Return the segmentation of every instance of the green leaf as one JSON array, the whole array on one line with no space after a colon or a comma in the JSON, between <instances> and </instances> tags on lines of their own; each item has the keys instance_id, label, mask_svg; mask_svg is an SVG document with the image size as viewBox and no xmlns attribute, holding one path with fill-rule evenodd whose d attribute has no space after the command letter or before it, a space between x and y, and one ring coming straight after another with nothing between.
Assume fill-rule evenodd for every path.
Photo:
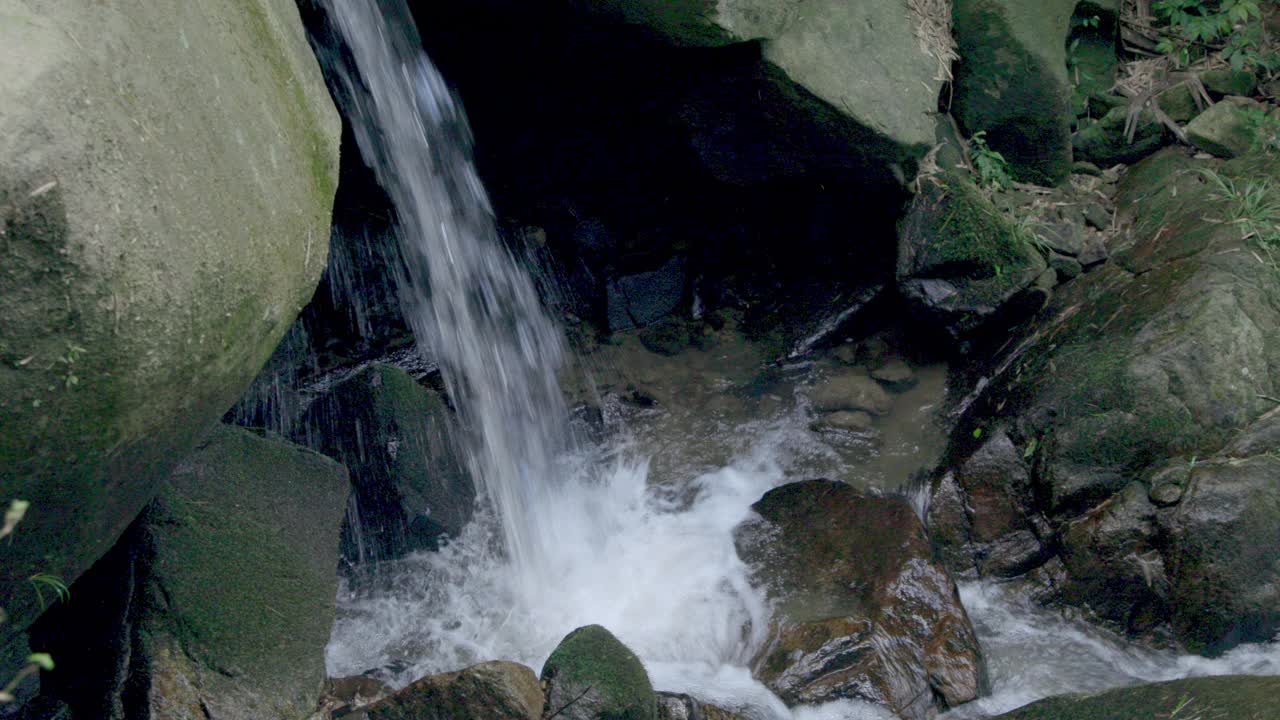
<instances>
[{"instance_id":1,"label":"green leaf","mask_svg":"<svg viewBox=\"0 0 1280 720\"><path fill-rule=\"evenodd\" d=\"M35 665L45 671L52 671L55 666L53 659L48 653L34 653L28 657L28 663Z\"/></svg>"},{"instance_id":2,"label":"green leaf","mask_svg":"<svg viewBox=\"0 0 1280 720\"><path fill-rule=\"evenodd\" d=\"M983 431L981 428L976 428L971 435L975 439L979 439L982 437Z\"/></svg>"}]
</instances>

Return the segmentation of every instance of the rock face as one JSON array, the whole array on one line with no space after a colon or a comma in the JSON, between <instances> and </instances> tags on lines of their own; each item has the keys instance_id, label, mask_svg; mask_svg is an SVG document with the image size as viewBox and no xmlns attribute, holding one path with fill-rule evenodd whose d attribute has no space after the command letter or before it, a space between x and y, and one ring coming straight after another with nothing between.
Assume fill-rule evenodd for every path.
<instances>
[{"instance_id":1,"label":"rock face","mask_svg":"<svg viewBox=\"0 0 1280 720\"><path fill-rule=\"evenodd\" d=\"M471 517L475 496L474 484L449 440L456 420L436 392L422 386L407 372L390 365L372 365L335 386L308 409L298 424L294 439L342 462L350 469L360 527L344 527L343 556L350 563L391 559L419 549L435 549L442 538L458 534Z\"/></svg>"},{"instance_id":2,"label":"rock face","mask_svg":"<svg viewBox=\"0 0 1280 720\"><path fill-rule=\"evenodd\" d=\"M929 182L912 202L900 225L897 274L900 291L915 310L957 338L972 332L999 315L1009 318L1037 310L1042 299L1027 298L1029 305L1014 302L1048 267L1043 257L1034 249L1030 234L1011 223L969 180L945 174L938 183Z\"/></svg>"},{"instance_id":3,"label":"rock face","mask_svg":"<svg viewBox=\"0 0 1280 720\"><path fill-rule=\"evenodd\" d=\"M50 573L70 582L106 552L155 492L159 482L243 392L309 296L325 264L330 213L336 180L339 122L301 29L295 4L287 0L134 3L129 5L0 2L0 66L0 231L5 257L0 278L0 495L31 500L21 542L4 546L6 578ZM0 602L19 629L29 623L37 609L26 583L0 583Z\"/></svg>"},{"instance_id":4,"label":"rock face","mask_svg":"<svg viewBox=\"0 0 1280 720\"><path fill-rule=\"evenodd\" d=\"M1228 676L1187 679L1118 689L1089 695L1072 695L1046 699L999 717L995 720L1074 720L1105 717L1109 720L1144 720L1157 717L1176 717L1179 708L1194 710L1191 716L1199 718L1230 718L1234 720L1267 720L1275 716L1275 699L1280 689L1280 679L1269 677Z\"/></svg>"},{"instance_id":5,"label":"rock face","mask_svg":"<svg viewBox=\"0 0 1280 720\"><path fill-rule=\"evenodd\" d=\"M932 560L923 527L905 500L865 496L845 483L816 480L786 485L769 492L753 507L761 521L743 526L737 540L740 555L751 564L777 604L771 643L755 661L755 674L788 704L819 703L845 698L881 703L908 720L934 717L942 709L977 698L983 673L977 640L948 572Z\"/></svg>"},{"instance_id":6,"label":"rock face","mask_svg":"<svg viewBox=\"0 0 1280 720\"><path fill-rule=\"evenodd\" d=\"M543 692L536 675L527 667L516 663L497 661L476 665L457 672L430 676L417 681L394 695L368 707L364 712L367 720L542 720L544 707Z\"/></svg>"},{"instance_id":7,"label":"rock face","mask_svg":"<svg viewBox=\"0 0 1280 720\"><path fill-rule=\"evenodd\" d=\"M1184 150L1167 149L1129 170L1117 197L1122 234L1111 264L1068 285L1001 362L999 371L956 429L948 469L935 479L929 527L940 554L957 573L1015 575L1058 554L1067 575L1053 588L1058 601L1083 607L1112 627L1141 635L1169 630L1192 650L1213 654L1245 641L1269 639L1280 625L1277 499L1280 489L1261 478L1275 476L1278 441L1273 401L1280 379L1280 276L1255 257L1239 227L1217 221L1232 210L1221 188L1200 171L1213 169L1238 187L1275 187L1273 160L1247 158L1227 163L1194 161Z\"/></svg>"},{"instance_id":8,"label":"rock face","mask_svg":"<svg viewBox=\"0 0 1280 720\"><path fill-rule=\"evenodd\" d=\"M176 720L259 720L264 717L305 718L316 707L325 676L324 653L334 618L339 528L349 486L344 468L310 450L223 425L176 469L160 494L111 552L74 585L70 602L45 615L33 629L33 646L51 652L59 662L45 689L70 705L75 716L120 720L138 717L172 718Z\"/></svg>"},{"instance_id":9,"label":"rock face","mask_svg":"<svg viewBox=\"0 0 1280 720\"><path fill-rule=\"evenodd\" d=\"M920 156L934 141L933 115L950 56L949 40L950 18L926 16L916 12L906 0L861 3L821 0L815 3L796 0L730 0L722 3L705 0L608 0L597 5L628 22L648 26L675 43L683 46L714 47L750 41L763 41L763 58L780 71L780 80L850 116L867 132L873 153L890 162ZM941 45L932 45L924 38L937 38Z\"/></svg>"},{"instance_id":10,"label":"rock face","mask_svg":"<svg viewBox=\"0 0 1280 720\"><path fill-rule=\"evenodd\" d=\"M1077 0L955 0L953 9L954 29L959 45L960 59L956 66L953 113L969 134L986 130L989 146L1005 155L1019 180L1054 185L1066 179L1071 169L1071 94L1066 61L1066 41Z\"/></svg>"},{"instance_id":11,"label":"rock face","mask_svg":"<svg viewBox=\"0 0 1280 720\"><path fill-rule=\"evenodd\" d=\"M568 720L656 720L657 701L647 673L638 658L604 627L592 625L576 629L565 637L544 664L540 678L546 690L546 712L550 715Z\"/></svg>"},{"instance_id":12,"label":"rock face","mask_svg":"<svg viewBox=\"0 0 1280 720\"><path fill-rule=\"evenodd\" d=\"M745 720L738 715L718 707L703 703L687 695L681 695L666 693L657 693L657 720Z\"/></svg>"}]
</instances>

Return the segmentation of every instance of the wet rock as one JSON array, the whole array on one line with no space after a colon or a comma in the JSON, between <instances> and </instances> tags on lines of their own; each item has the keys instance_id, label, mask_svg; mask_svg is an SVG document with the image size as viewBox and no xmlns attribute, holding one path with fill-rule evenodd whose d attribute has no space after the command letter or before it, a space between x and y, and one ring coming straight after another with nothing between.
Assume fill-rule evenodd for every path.
<instances>
[{"instance_id":1,"label":"wet rock","mask_svg":"<svg viewBox=\"0 0 1280 720\"><path fill-rule=\"evenodd\" d=\"M609 281L607 291L607 313L609 329L613 331L625 330L650 324L668 315L680 305L685 293L685 263L683 258L673 257L656 270L622 277Z\"/></svg>"},{"instance_id":2,"label":"wet rock","mask_svg":"<svg viewBox=\"0 0 1280 720\"><path fill-rule=\"evenodd\" d=\"M961 60L956 66L952 112L969 134L986 130L988 143L1010 162L1018 179L1053 186L1066 179L1071 170L1072 152L1070 135L1071 91L1067 70L1066 44L1076 0L1055 0L1029 5L1021 0L956 0L952 14Z\"/></svg>"},{"instance_id":3,"label":"wet rock","mask_svg":"<svg viewBox=\"0 0 1280 720\"><path fill-rule=\"evenodd\" d=\"M913 308L957 338L969 334L995 318L1004 317L1011 320L1039 307L1023 307L1014 301L1046 268L1045 260L1033 249L1030 237L1001 212L973 185L960 177L948 177L936 184L929 183L914 200L899 228L899 252L897 270L899 290Z\"/></svg>"},{"instance_id":4,"label":"wet rock","mask_svg":"<svg viewBox=\"0 0 1280 720\"><path fill-rule=\"evenodd\" d=\"M372 365L333 387L304 413L294 434L297 440L344 463L350 469L359 524L348 523L344 530L343 555L352 564L396 558L414 550L435 549L443 540L459 533L471 517L475 495L474 485L450 439L456 420L437 392L420 385L411 375L391 365Z\"/></svg>"},{"instance_id":5,"label":"wet rock","mask_svg":"<svg viewBox=\"0 0 1280 720\"><path fill-rule=\"evenodd\" d=\"M1189 487L1178 506L1159 513L1159 528L1167 536L1166 564L1177 571L1172 580L1173 627L1179 638L1197 651L1216 654L1243 642L1263 642L1273 638L1280 626L1280 533L1280 458L1268 454L1244 460L1217 460L1197 462L1191 470Z\"/></svg>"},{"instance_id":6,"label":"wet rock","mask_svg":"<svg viewBox=\"0 0 1280 720\"><path fill-rule=\"evenodd\" d=\"M526 666L511 662L495 661L472 666L461 671L430 676L419 680L391 696L367 708L364 715L367 720L542 720L545 703L541 686L536 675Z\"/></svg>"},{"instance_id":7,"label":"wet rock","mask_svg":"<svg viewBox=\"0 0 1280 720\"><path fill-rule=\"evenodd\" d=\"M1181 711L1191 710L1191 718L1231 718L1235 720L1265 720L1274 716L1276 695L1280 692L1280 678L1266 677L1225 676L1186 679L1118 689L1097 693L1061 696L1038 701L1018 710L1000 716L995 720L1079 720L1083 718L1106 718L1110 720L1145 720L1158 717L1175 717Z\"/></svg>"},{"instance_id":8,"label":"wet rock","mask_svg":"<svg viewBox=\"0 0 1280 720\"><path fill-rule=\"evenodd\" d=\"M1062 559L1068 576L1061 585L1062 599L1069 604L1087 607L1116 626L1135 632L1146 630L1168 620L1169 583L1164 562L1155 543L1157 508L1148 501L1146 487L1134 482L1115 496L1066 526L1061 532Z\"/></svg>"},{"instance_id":9,"label":"wet rock","mask_svg":"<svg viewBox=\"0 0 1280 720\"><path fill-rule=\"evenodd\" d=\"M1008 577L1023 573L1047 559L1048 552L1028 518L1033 504L1030 472L1021 452L1003 430L996 430L959 468L936 481L932 490L928 516L930 537L951 570L963 575Z\"/></svg>"},{"instance_id":10,"label":"wet rock","mask_svg":"<svg viewBox=\"0 0 1280 720\"><path fill-rule=\"evenodd\" d=\"M754 662L755 674L789 704L817 703L846 698L877 702L912 720L934 717L938 710L976 698L981 680L981 661L976 639L949 574L930 558L929 546L918 518L905 499L869 497L843 483L817 480L789 484L771 491L752 507L761 518L738 529L736 542L742 558L751 565L777 606L770 644Z\"/></svg>"},{"instance_id":11,"label":"wet rock","mask_svg":"<svg viewBox=\"0 0 1280 720\"><path fill-rule=\"evenodd\" d=\"M850 432L864 432L871 429L874 421L870 414L860 411L853 412L845 411L838 411L823 416L816 424L817 429L832 429Z\"/></svg>"},{"instance_id":12,"label":"wet rock","mask_svg":"<svg viewBox=\"0 0 1280 720\"><path fill-rule=\"evenodd\" d=\"M1273 607L1274 566L1258 552L1277 546L1274 497L1259 478L1273 470L1270 434L1280 352L1280 283L1271 269L1255 261L1241 235L1219 224L1226 202L1198 170L1206 165L1171 147L1130 168L1118 189L1117 260L1056 289L1054 303L1011 347L1019 348L967 412L952 440L951 483L936 481L930 519L935 539L952 563L983 515L1007 535L1012 528L1008 504L977 511L959 472L985 445L969 435L974 427L1006 426L1030 469L1030 493L1013 495L1013 505L1050 553L1059 548L1066 577L1058 584L1062 603L1089 607L1092 616L1115 629L1150 637L1174 637L1203 652L1220 652L1246 639L1275 631ZM1274 183L1275 166L1246 160L1214 164L1232 182Z\"/></svg>"},{"instance_id":13,"label":"wet rock","mask_svg":"<svg viewBox=\"0 0 1280 720\"><path fill-rule=\"evenodd\" d=\"M620 720L657 720L657 700L646 671L637 657L605 628L593 624L573 631L563 639L545 663L540 677L546 692L546 713L567 720L598 720L602 718L616 718Z\"/></svg>"},{"instance_id":14,"label":"wet rock","mask_svg":"<svg viewBox=\"0 0 1280 720\"><path fill-rule=\"evenodd\" d=\"M687 695L667 693L657 693L657 720L747 720L741 716L715 706L706 704Z\"/></svg>"},{"instance_id":15,"label":"wet rock","mask_svg":"<svg viewBox=\"0 0 1280 720\"><path fill-rule=\"evenodd\" d=\"M895 359L878 368L872 370L871 376L893 392L903 392L915 386L917 381L914 371L906 362L899 359Z\"/></svg>"},{"instance_id":16,"label":"wet rock","mask_svg":"<svg viewBox=\"0 0 1280 720\"><path fill-rule=\"evenodd\" d=\"M1259 142L1256 125L1250 122L1248 112L1266 113L1266 107L1250 99L1232 97L1216 103L1185 126L1188 139L1195 147L1219 157L1232 158L1247 154Z\"/></svg>"},{"instance_id":17,"label":"wet rock","mask_svg":"<svg viewBox=\"0 0 1280 720\"><path fill-rule=\"evenodd\" d=\"M326 681L320 704L322 717L331 717L336 720L353 719L359 717L356 712L393 694L394 690L378 679L364 675L339 678L331 678ZM363 716L359 720L367 720Z\"/></svg>"},{"instance_id":18,"label":"wet rock","mask_svg":"<svg viewBox=\"0 0 1280 720\"><path fill-rule=\"evenodd\" d=\"M0 216L5 256L0 277L0 485L6 498L28 498L35 503L22 524L23 541L7 547L0 597L11 631L23 630L41 609L25 578L43 572L71 582L106 552L157 491L163 479L246 389L313 291L325 265L338 159L339 120L291 0L217 0L196 4L157 3L92 5L62 0L6 8L4 50L7 80L0 89ZM224 79L220 90L210 89L213 77ZM0 675L12 675L3 657Z\"/></svg>"},{"instance_id":19,"label":"wet rock","mask_svg":"<svg viewBox=\"0 0 1280 720\"><path fill-rule=\"evenodd\" d=\"M1053 251L1070 256L1078 256L1084 249L1085 233L1078 222L1062 221L1057 221L1044 224L1036 230L1036 234L1041 243Z\"/></svg>"},{"instance_id":20,"label":"wet rock","mask_svg":"<svg viewBox=\"0 0 1280 720\"><path fill-rule=\"evenodd\" d=\"M317 705L325 675L324 651L334 623L339 529L349 490L345 468L306 448L230 426L219 426L173 473L160 493L112 550L72 588L73 597L88 600L60 605L33 626L33 647L57 657L57 669L43 680L44 691L68 703L76 717L124 720L143 714L155 718L253 720L289 713L303 717Z\"/></svg>"},{"instance_id":21,"label":"wet rock","mask_svg":"<svg viewBox=\"0 0 1280 720\"><path fill-rule=\"evenodd\" d=\"M891 409L893 401L890 395L874 380L861 371L845 371L830 376L818 382L808 393L816 410L822 412L859 411L876 415L883 415Z\"/></svg>"}]
</instances>

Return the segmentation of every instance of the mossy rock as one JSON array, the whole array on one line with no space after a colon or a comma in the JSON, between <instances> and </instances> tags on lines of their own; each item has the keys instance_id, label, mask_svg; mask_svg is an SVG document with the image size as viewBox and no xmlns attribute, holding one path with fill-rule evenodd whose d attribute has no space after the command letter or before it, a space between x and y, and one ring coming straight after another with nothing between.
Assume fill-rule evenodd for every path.
<instances>
[{"instance_id":1,"label":"mossy rock","mask_svg":"<svg viewBox=\"0 0 1280 720\"><path fill-rule=\"evenodd\" d=\"M1245 98L1229 98L1215 104L1191 121L1186 128L1187 137L1194 146L1219 157L1234 158L1249 154L1261 141L1256 123L1251 120L1251 115L1264 116L1269 108L1261 104Z\"/></svg>"},{"instance_id":2,"label":"mossy rock","mask_svg":"<svg viewBox=\"0 0 1280 720\"><path fill-rule=\"evenodd\" d=\"M1158 635L1169 632L1196 652L1215 653L1275 631L1275 563L1249 550L1274 545L1275 497L1259 490L1261 477L1276 471L1265 458L1225 458L1220 455L1275 406L1268 401L1280 388L1280 273L1257 257L1238 226L1222 222L1233 209L1215 175L1228 184L1276 192L1274 159L1252 155L1227 163L1196 158L1183 148L1166 148L1129 169L1117 189L1117 226L1127 229L1113 247L1114 262L1056 289L1053 303L1008 346L1022 349L1000 361L1005 369L972 404L953 435L947 468L961 468L993 427L1006 427L1033 470L1024 492L1026 521L1044 538L1051 531L1066 559L1067 577L1054 582L1060 597L1120 631ZM1203 468L1193 490L1139 492L1161 469L1194 457ZM1102 542L1104 533L1067 530L1099 523L1124 530L1122 543ZM935 535L934 540L947 555L966 540Z\"/></svg>"},{"instance_id":3,"label":"mossy rock","mask_svg":"<svg viewBox=\"0 0 1280 720\"><path fill-rule=\"evenodd\" d=\"M989 319L1001 313L1019 293L1029 287L1048 266L1043 256L1036 250L1030 232L1014 224L971 181L954 174L944 174L938 182L927 183L912 203L899 227L899 251L897 274L900 291L920 310L943 325L952 335L963 336L982 326Z\"/></svg>"},{"instance_id":4,"label":"mossy rock","mask_svg":"<svg viewBox=\"0 0 1280 720\"><path fill-rule=\"evenodd\" d=\"M960 60L956 66L952 112L969 134L985 130L989 144L1009 161L1018 180L1054 186L1066 179L1072 170L1071 124L1072 92L1067 71L1066 45L1076 0L955 0L953 10L954 30L959 46Z\"/></svg>"},{"instance_id":5,"label":"mossy rock","mask_svg":"<svg viewBox=\"0 0 1280 720\"><path fill-rule=\"evenodd\" d=\"M1280 694L1280 678L1269 677L1228 676L1186 679L1117 689L1091 694L1071 695L1045 699L1013 712L998 716L995 720L1150 720L1154 718L1177 718L1180 712L1198 720L1270 720L1276 717L1276 699Z\"/></svg>"},{"instance_id":6,"label":"mossy rock","mask_svg":"<svg viewBox=\"0 0 1280 720\"><path fill-rule=\"evenodd\" d=\"M398 558L415 550L436 549L445 538L456 536L470 520L475 500L475 486L455 446L456 418L436 391L423 386L405 371L391 365L373 364L336 385L312 404L300 419L293 434L295 440L338 460L349 468L361 520L361 528L344 527L343 558L352 563Z\"/></svg>"},{"instance_id":7,"label":"mossy rock","mask_svg":"<svg viewBox=\"0 0 1280 720\"><path fill-rule=\"evenodd\" d=\"M331 208L337 179L339 120L291 0L211 0L207 2L85 3L63 0L34 4L5 0L0 7L5 82L0 83L0 216L5 260L0 267L0 496L31 501L19 542L4 545L0 603L11 615L10 627L25 628L39 609L24 578L43 572L71 581L110 548L171 470L249 385L314 289L326 261Z\"/></svg>"},{"instance_id":8,"label":"mossy rock","mask_svg":"<svg viewBox=\"0 0 1280 720\"><path fill-rule=\"evenodd\" d=\"M1132 141L1126 138L1126 126L1129 114L1128 106L1114 108L1098 120L1083 126L1072 138L1075 159L1090 162L1102 167L1109 167L1113 165L1134 163L1152 154L1168 142L1168 133L1151 111L1140 112Z\"/></svg>"},{"instance_id":9,"label":"mossy rock","mask_svg":"<svg viewBox=\"0 0 1280 720\"><path fill-rule=\"evenodd\" d=\"M541 674L547 697L547 713L566 720L656 720L657 708L656 696L644 666L634 653L602 626L591 625L576 629L564 638L544 664Z\"/></svg>"}]
</instances>

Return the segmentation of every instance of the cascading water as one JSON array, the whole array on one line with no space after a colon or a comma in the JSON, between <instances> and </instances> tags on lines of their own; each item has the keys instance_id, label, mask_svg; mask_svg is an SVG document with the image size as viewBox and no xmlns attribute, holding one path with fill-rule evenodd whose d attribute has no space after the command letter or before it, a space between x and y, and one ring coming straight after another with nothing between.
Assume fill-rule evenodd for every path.
<instances>
[{"instance_id":1,"label":"cascading water","mask_svg":"<svg viewBox=\"0 0 1280 720\"><path fill-rule=\"evenodd\" d=\"M813 719L866 720L890 717L883 709L848 702L791 711L751 677L746 665L762 644L771 611L734 550L733 531L763 492L789 479L789 468L808 475L833 454L807 430L811 418L803 406L751 423L728 424L715 431L742 441L730 466L708 473L697 471L660 488L651 482L644 454L627 447L575 447L567 436L568 416L555 374L568 359L560 332L542 310L534 283L500 242L486 196L471 161L469 127L442 79L423 54L408 10L400 0L323 0L345 47L323 58L343 84L343 102L363 153L396 207L400 267L397 277L401 304L420 344L439 363L462 420L461 444L488 501L462 536L438 553L424 553L400 560L375 592L344 592L327 660L334 677L375 671L395 684L489 659L515 659L538 669L560 638L575 627L594 622L608 627L639 654L659 690L685 692L759 720ZM1280 645L1248 647L1210 666L1169 655L1128 652L1123 644L1073 623L1009 609L1017 604L982 586L964 590L991 663L996 696L957 712L957 717L981 717L1048 694L1202 672L1280 673ZM1047 644L1075 661L1054 666L1054 677L1027 676Z\"/></svg>"},{"instance_id":2,"label":"cascading water","mask_svg":"<svg viewBox=\"0 0 1280 720\"><path fill-rule=\"evenodd\" d=\"M471 160L471 136L465 117L438 72L423 55L409 11L402 3L367 0L329 0L329 16L341 34L355 64L334 56L329 62L345 86L347 108L361 151L395 206L400 255L397 283L404 312L420 345L438 361L465 428L463 443L474 477L479 479L502 525L502 541L515 569L529 579L545 575L545 549L556 545L555 529L527 510L546 504L556 456L566 449L567 412L555 377L566 357L562 334L542 309L532 280L500 242L487 197Z\"/></svg>"}]
</instances>

